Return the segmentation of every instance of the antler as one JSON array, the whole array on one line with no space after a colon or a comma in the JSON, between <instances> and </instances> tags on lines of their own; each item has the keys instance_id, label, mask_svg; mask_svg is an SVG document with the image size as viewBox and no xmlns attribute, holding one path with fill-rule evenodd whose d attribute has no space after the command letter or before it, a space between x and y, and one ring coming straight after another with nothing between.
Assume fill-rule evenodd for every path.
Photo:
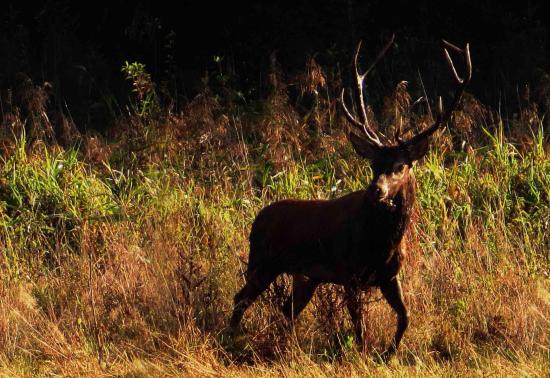
<instances>
[{"instance_id":1,"label":"antler","mask_svg":"<svg viewBox=\"0 0 550 378\"><path fill-rule=\"evenodd\" d=\"M401 139L397 139L398 143L402 145L412 145L416 143L420 140L430 136L442 126L446 125L452 114L458 105L462 97L465 88L471 79L472 73L472 66L469 48L469 44L467 43L464 49L462 49L444 40L442 40L445 57L448 64L453 74L454 79L457 85L453 100L449 109L443 114L443 105L441 96L438 100L436 120L433 125L413 137L407 141L403 142ZM460 78L458 74L448 50L450 49L460 53L464 59L466 67L464 77Z\"/></svg>"},{"instance_id":2,"label":"antler","mask_svg":"<svg viewBox=\"0 0 550 378\"><path fill-rule=\"evenodd\" d=\"M354 53L353 68L355 73L356 85L355 91L359 104L359 116L360 120L357 120L348 109L345 103L344 96L344 89L342 89L341 96L341 101L344 113L349 122L362 132L364 137L369 143L379 147L384 147L384 145L375 131L370 126L368 120L366 106L363 93L363 87L364 81L369 72L373 69L377 62L383 57L394 41L395 35L393 35L383 49L379 53L376 58L366 71L361 74L358 67L358 59L361 46L361 40L358 44L355 54Z\"/></svg>"}]
</instances>

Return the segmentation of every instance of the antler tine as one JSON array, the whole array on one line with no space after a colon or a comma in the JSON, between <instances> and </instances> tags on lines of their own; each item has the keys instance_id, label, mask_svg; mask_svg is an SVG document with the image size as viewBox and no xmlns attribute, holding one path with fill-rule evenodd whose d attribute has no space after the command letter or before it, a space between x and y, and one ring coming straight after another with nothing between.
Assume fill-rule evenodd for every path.
<instances>
[{"instance_id":1,"label":"antler tine","mask_svg":"<svg viewBox=\"0 0 550 378\"><path fill-rule=\"evenodd\" d=\"M384 56L389 48L393 45L395 38L395 34L392 34L391 38L390 39L384 47L379 53L373 62L369 67L365 73L365 75L369 73L383 56Z\"/></svg>"},{"instance_id":2,"label":"antler tine","mask_svg":"<svg viewBox=\"0 0 550 378\"><path fill-rule=\"evenodd\" d=\"M364 129L364 125L364 124L357 120L351 113L348 109L346 105L344 97L345 89L342 89L340 99L346 118L356 127L362 130ZM366 129L365 132L366 133L367 133Z\"/></svg>"},{"instance_id":3,"label":"antler tine","mask_svg":"<svg viewBox=\"0 0 550 378\"><path fill-rule=\"evenodd\" d=\"M369 130L374 134L375 134L370 128L367 115L364 98L363 89L364 80L369 73L383 57L394 42L395 38L395 34L392 34L391 38L386 44L383 49L379 52L377 56L366 71L362 74L359 73L358 59L362 41L359 41L354 56L354 62L353 64L356 77L357 86L356 87L356 94L360 104L360 108L362 121Z\"/></svg>"},{"instance_id":4,"label":"antler tine","mask_svg":"<svg viewBox=\"0 0 550 378\"><path fill-rule=\"evenodd\" d=\"M445 47L449 48L457 52L462 53L464 52L464 50L453 44L444 39L442 39L442 44L446 46Z\"/></svg>"},{"instance_id":5,"label":"antler tine","mask_svg":"<svg viewBox=\"0 0 550 378\"><path fill-rule=\"evenodd\" d=\"M396 129L395 133L394 138L399 144L403 143L403 141L401 138L402 123L402 119L400 117L400 120L397 126L396 125Z\"/></svg>"},{"instance_id":6,"label":"antler tine","mask_svg":"<svg viewBox=\"0 0 550 378\"><path fill-rule=\"evenodd\" d=\"M416 135L403 144L411 145L422 139L431 135L441 127L441 125L445 125L458 105L462 97L465 88L471 79L472 73L472 66L469 48L469 43L466 44L464 49L462 49L444 40L442 42L444 46L443 48L446 60L452 72L454 79L457 83L457 87L451 106L443 113L443 106L441 97L439 96L436 119L433 125ZM447 49L453 50L462 54L464 58L466 67L464 77L460 77L457 72L452 59Z\"/></svg>"},{"instance_id":7,"label":"antler tine","mask_svg":"<svg viewBox=\"0 0 550 378\"><path fill-rule=\"evenodd\" d=\"M353 124L356 128L363 132L369 141L379 147L383 147L383 145L380 141L377 135L368 128L362 123L357 120L351 113L348 109L345 102L344 97L344 88L341 93L341 97L340 99L342 106L344 110L344 113L349 122Z\"/></svg>"},{"instance_id":8,"label":"antler tine","mask_svg":"<svg viewBox=\"0 0 550 378\"><path fill-rule=\"evenodd\" d=\"M363 92L363 86L364 80L368 72L368 71L362 74L359 73L358 60L360 50L362 42L363 41L359 41L354 56L353 64L353 68L355 73L356 85L355 89L357 98L359 103L361 120L365 127L370 129L367 116Z\"/></svg>"},{"instance_id":9,"label":"antler tine","mask_svg":"<svg viewBox=\"0 0 550 378\"><path fill-rule=\"evenodd\" d=\"M471 78L472 71L471 60L469 49L469 43L466 44L465 49L461 49L453 44L450 43L445 40L441 40L444 46L444 51L447 62L451 69L455 79L459 84L463 84L464 81L469 82ZM451 57L447 49L447 48L451 49L464 55L466 66L465 78L460 78L457 72Z\"/></svg>"},{"instance_id":10,"label":"antler tine","mask_svg":"<svg viewBox=\"0 0 550 378\"><path fill-rule=\"evenodd\" d=\"M447 62L450 67L455 79L458 83L462 84L463 80L459 76L454 65L451 57L447 49L445 48L444 47L444 52Z\"/></svg>"},{"instance_id":11,"label":"antler tine","mask_svg":"<svg viewBox=\"0 0 550 378\"><path fill-rule=\"evenodd\" d=\"M416 124L411 118L409 122L410 124L408 128L405 128L405 131L403 131L402 121L400 118L400 121L396 129L395 133L394 138L397 143L401 145L402 144L406 142L401 138L401 136L406 134L406 133L414 128ZM426 98L423 96L421 96L413 102L410 107L410 109L412 109L417 105L422 102Z\"/></svg>"},{"instance_id":12,"label":"antler tine","mask_svg":"<svg viewBox=\"0 0 550 378\"><path fill-rule=\"evenodd\" d=\"M377 62L382 58L393 43L396 35L392 35L392 37L379 53L374 61L364 73L360 73L358 61L362 42L359 42L355 51L353 61L353 68L355 75L355 79L356 83L355 90L356 97L358 101L359 115L359 120L352 115L346 105L344 97L344 88L341 93L341 101L345 116L350 122L353 125L361 131L369 142L379 147L383 147L384 143L380 139L376 132L371 128L368 120L366 104L363 92L364 81L369 72L373 69Z\"/></svg>"}]
</instances>

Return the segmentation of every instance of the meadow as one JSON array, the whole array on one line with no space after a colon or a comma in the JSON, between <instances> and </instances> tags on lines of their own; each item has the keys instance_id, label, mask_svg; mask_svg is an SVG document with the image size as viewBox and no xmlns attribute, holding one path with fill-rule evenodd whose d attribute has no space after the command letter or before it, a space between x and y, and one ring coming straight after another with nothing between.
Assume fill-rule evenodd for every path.
<instances>
[{"instance_id":1,"label":"meadow","mask_svg":"<svg viewBox=\"0 0 550 378\"><path fill-rule=\"evenodd\" d=\"M144 66L126 64L124 71L134 88L130 105L117 111L107 134L79 132L68 116L55 124L48 115L43 87L32 84L28 100L20 108L4 109L0 148L0 374L4 376L285 376L289 377L356 376L546 376L550 363L550 140L547 107L526 100L515 115L492 109L468 94L446 130L437 134L427 157L416 165L417 197L413 220L405 241L407 258L401 276L412 320L398 355L386 366L376 359L390 339L395 327L394 315L376 290L364 300L368 327L366 351L358 352L339 287L322 285L290 333L285 327L279 308L288 290L288 279L280 279L245 315L246 334L234 338L225 332L234 294L242 284L248 253L248 234L255 215L265 205L282 198L334 198L365 187L371 174L368 163L357 158L345 136L346 125L333 91L319 66L303 74L301 97L312 95L315 101L305 112L288 95L285 83L274 81L271 94L261 101L244 103L235 90L204 91L178 111L160 100ZM387 97L381 108L380 127L413 118L424 126L432 119L427 109L410 111L411 95L401 88ZM60 127L63 138L51 136L54 127Z\"/></svg>"}]
</instances>

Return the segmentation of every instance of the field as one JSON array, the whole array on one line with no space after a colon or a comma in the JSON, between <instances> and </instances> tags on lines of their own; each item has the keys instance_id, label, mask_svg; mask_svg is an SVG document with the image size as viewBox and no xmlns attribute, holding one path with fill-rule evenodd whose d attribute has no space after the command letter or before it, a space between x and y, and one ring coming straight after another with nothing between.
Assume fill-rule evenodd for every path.
<instances>
[{"instance_id":1,"label":"field","mask_svg":"<svg viewBox=\"0 0 550 378\"><path fill-rule=\"evenodd\" d=\"M255 215L265 205L282 198L333 198L365 187L371 174L368 163L357 158L346 139L344 120L334 99L323 93L307 114L300 113L280 82L265 101L241 105L232 91L218 96L206 90L178 112L160 104L149 81L139 66L125 67L135 90L131 107L118 113L107 135L78 132L68 117L62 121L64 141L53 139L42 88L34 86L26 112L13 111L3 117L1 148L0 198L0 374L4 376L286 376L290 377L349 376L547 376L550 363L550 151L547 110L526 102L519 113L505 116L468 95L446 130L436 135L429 155L415 167L418 195L412 225L406 237L407 258L401 276L412 320L399 353L387 366L376 359L390 339L395 327L394 316L377 291L364 300L368 324L367 350L357 351L339 287L322 286L291 332L287 331L278 309L287 290L287 279L282 279L245 314L246 334L234 338L225 332L234 294L242 284L248 253L248 234ZM411 116L406 105L407 92L397 93L384 102L385 124ZM326 88L323 76L311 75L304 88ZM417 116L420 124L431 122L426 109Z\"/></svg>"}]
</instances>

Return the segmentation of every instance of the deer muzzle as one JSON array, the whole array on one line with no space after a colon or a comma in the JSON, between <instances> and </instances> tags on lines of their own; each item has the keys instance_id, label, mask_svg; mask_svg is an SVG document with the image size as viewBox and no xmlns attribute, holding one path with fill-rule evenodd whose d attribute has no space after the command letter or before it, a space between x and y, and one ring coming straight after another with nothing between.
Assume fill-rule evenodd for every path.
<instances>
[{"instance_id":1,"label":"deer muzzle","mask_svg":"<svg viewBox=\"0 0 550 378\"><path fill-rule=\"evenodd\" d=\"M387 176L383 174L379 176L376 180L372 182L367 191L369 196L369 198L372 202L377 203L387 204L391 205L391 198L389 198L390 188L389 181Z\"/></svg>"}]
</instances>

